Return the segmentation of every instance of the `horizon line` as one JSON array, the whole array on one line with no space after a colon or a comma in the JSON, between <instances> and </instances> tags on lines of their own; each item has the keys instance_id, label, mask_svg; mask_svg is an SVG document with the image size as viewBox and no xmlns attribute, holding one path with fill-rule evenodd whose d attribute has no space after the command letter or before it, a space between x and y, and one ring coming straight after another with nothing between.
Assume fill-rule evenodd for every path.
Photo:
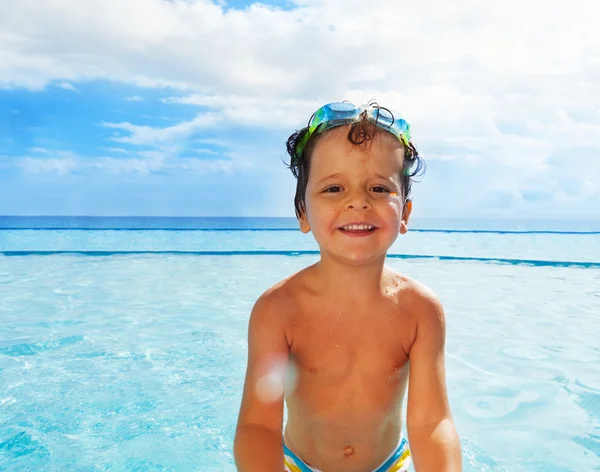
<instances>
[{"instance_id":1,"label":"horizon line","mask_svg":"<svg viewBox=\"0 0 600 472\"><path fill-rule=\"evenodd\" d=\"M213 228L207 227L180 228L158 227L51 227L6 227L0 226L0 233L3 231L118 231L123 232L132 231L136 232L145 231L191 232L195 231L200 232L293 232L301 231L299 228L263 227L259 228L245 227L217 227ZM465 229L446 229L424 228L410 228L408 232L427 233L463 233L486 234L511 234L520 235L543 234L566 235L600 235L600 231L534 230L519 230Z\"/></svg>"},{"instance_id":2,"label":"horizon line","mask_svg":"<svg viewBox=\"0 0 600 472\"><path fill-rule=\"evenodd\" d=\"M230 215L59 215L61 214L49 215L22 214L20 215L0 215L0 218L227 218L231 219L238 218L244 218L248 219L253 218L275 218L279 219L283 218L296 220L297 216L277 216L273 215L263 216L254 215L250 216ZM487 216L476 215L472 216L462 216L458 217L440 216L412 216L412 220L426 219L449 220L489 220L538 221L559 222L557 221L600 222L600 218L586 217L577 217L573 218L557 217L552 218L542 216L538 217L524 216L517 217L513 216Z\"/></svg>"}]
</instances>

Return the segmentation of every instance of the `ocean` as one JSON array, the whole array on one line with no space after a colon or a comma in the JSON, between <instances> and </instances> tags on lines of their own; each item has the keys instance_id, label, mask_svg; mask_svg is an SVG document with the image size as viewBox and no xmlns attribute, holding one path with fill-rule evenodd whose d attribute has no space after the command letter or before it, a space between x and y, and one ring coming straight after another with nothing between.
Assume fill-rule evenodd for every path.
<instances>
[{"instance_id":1,"label":"ocean","mask_svg":"<svg viewBox=\"0 0 600 472\"><path fill-rule=\"evenodd\" d=\"M232 444L246 361L246 330L249 313L256 298L276 281L318 260L318 248L310 235L301 234L292 218L0 217L0 471L234 471ZM387 264L432 287L444 304L447 320L447 378L450 403L461 440L465 471L600 471L600 221L416 220L390 250Z\"/></svg>"}]
</instances>

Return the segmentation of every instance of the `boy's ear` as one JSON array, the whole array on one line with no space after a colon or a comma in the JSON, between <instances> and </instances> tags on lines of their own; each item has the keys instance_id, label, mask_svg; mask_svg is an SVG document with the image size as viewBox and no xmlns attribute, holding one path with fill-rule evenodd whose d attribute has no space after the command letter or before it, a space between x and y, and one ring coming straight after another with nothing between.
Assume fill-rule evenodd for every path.
<instances>
[{"instance_id":1,"label":"boy's ear","mask_svg":"<svg viewBox=\"0 0 600 472\"><path fill-rule=\"evenodd\" d=\"M405 203L403 210L402 219L400 224L399 233L402 234L406 234L408 230L408 223L412 209L412 202L413 201L409 200Z\"/></svg>"},{"instance_id":2,"label":"boy's ear","mask_svg":"<svg viewBox=\"0 0 600 472\"><path fill-rule=\"evenodd\" d=\"M302 212L298 219L300 227L301 232L305 234L309 232L310 232L310 226L305 212Z\"/></svg>"}]
</instances>

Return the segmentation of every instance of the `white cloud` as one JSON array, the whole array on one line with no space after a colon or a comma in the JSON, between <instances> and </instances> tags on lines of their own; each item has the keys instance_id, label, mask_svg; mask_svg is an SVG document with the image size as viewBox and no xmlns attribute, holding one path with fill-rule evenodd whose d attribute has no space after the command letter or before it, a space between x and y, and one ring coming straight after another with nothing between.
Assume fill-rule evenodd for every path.
<instances>
[{"instance_id":1,"label":"white cloud","mask_svg":"<svg viewBox=\"0 0 600 472\"><path fill-rule=\"evenodd\" d=\"M232 173L234 166L239 166L235 161L235 156L222 156L207 150L215 158L175 158L178 150L166 147L159 150L142 151L131 153L131 157L98 156L94 157L82 157L70 151L62 151L54 152L44 150L44 157L38 157L26 156L9 158L15 166L21 168L24 172L33 174L50 173L64 175L76 172L85 173L91 170L114 174L149 174L159 171L175 174L182 171L187 171L204 174L209 173ZM118 153L123 150L116 148L108 151Z\"/></svg>"},{"instance_id":2,"label":"white cloud","mask_svg":"<svg viewBox=\"0 0 600 472\"><path fill-rule=\"evenodd\" d=\"M145 100L142 97L138 95L133 95L125 98L126 101L137 102Z\"/></svg>"},{"instance_id":3,"label":"white cloud","mask_svg":"<svg viewBox=\"0 0 600 472\"><path fill-rule=\"evenodd\" d=\"M43 173L55 173L61 175L68 174L79 167L79 158L74 154L67 151L62 151L55 153L57 157L50 157L38 158L27 156L15 160L15 164L23 169L25 172L34 174Z\"/></svg>"},{"instance_id":4,"label":"white cloud","mask_svg":"<svg viewBox=\"0 0 600 472\"><path fill-rule=\"evenodd\" d=\"M200 144L204 144L222 147L230 147L231 143L228 142L220 139L214 138L202 138L200 139L194 140Z\"/></svg>"},{"instance_id":5,"label":"white cloud","mask_svg":"<svg viewBox=\"0 0 600 472\"><path fill-rule=\"evenodd\" d=\"M179 158L174 166L176 168L183 170L202 174L220 172L218 173L232 174L234 167L232 162L227 160L208 160L188 158Z\"/></svg>"},{"instance_id":6,"label":"white cloud","mask_svg":"<svg viewBox=\"0 0 600 472\"><path fill-rule=\"evenodd\" d=\"M224 118L216 113L205 113L199 115L191 121L180 123L166 128L135 125L129 122L117 123L103 123L103 126L127 132L129 136L115 136L111 138L113 141L137 145L146 145L164 143L171 143L178 140L186 138L196 131L201 129L212 128Z\"/></svg>"},{"instance_id":7,"label":"white cloud","mask_svg":"<svg viewBox=\"0 0 600 472\"><path fill-rule=\"evenodd\" d=\"M100 170L105 172L117 174L131 173L144 174L148 174L163 169L165 165L165 158L156 156L156 158L142 158L142 157L119 159L111 157L99 157L90 161L86 166L92 168Z\"/></svg>"},{"instance_id":8,"label":"white cloud","mask_svg":"<svg viewBox=\"0 0 600 472\"><path fill-rule=\"evenodd\" d=\"M143 146L176 146L198 131L234 125L292 130L304 125L315 108L325 101L347 99L360 103L373 98L412 121L414 141L429 162L482 162L477 168L485 190L512 195L560 181L564 171L550 162L559 150L579 149L576 163L581 172L572 178L581 185L581 203L599 199L586 182L586 175L598 176L600 129L600 109L594 97L600 96L600 31L597 27L600 3L587 0L574 0L567 6L559 0L509 0L500 3L488 2L428 0L410 3L387 0L371 1L367 11L363 0L299 0L290 12L256 4L242 11L228 10L208 0L55 0L41 3L34 0L4 0L0 5L0 87L25 87L37 90L52 82L70 84L85 80L103 79L164 90L164 102L200 108L196 118L164 127L144 126L129 122L103 124L115 131L112 141ZM152 170L158 163L130 160L129 167ZM560 193L557 183L553 194L559 202L574 202ZM103 160L105 166L124 166L120 161ZM522 200L510 197L515 206Z\"/></svg>"},{"instance_id":9,"label":"white cloud","mask_svg":"<svg viewBox=\"0 0 600 472\"><path fill-rule=\"evenodd\" d=\"M109 148L102 148L102 150L104 150L110 153L115 154L129 154L132 152L122 148L117 148L111 147Z\"/></svg>"},{"instance_id":10,"label":"white cloud","mask_svg":"<svg viewBox=\"0 0 600 472\"><path fill-rule=\"evenodd\" d=\"M77 89L71 84L67 82L62 82L57 84L57 87L61 88L66 90L73 91L77 92Z\"/></svg>"},{"instance_id":11,"label":"white cloud","mask_svg":"<svg viewBox=\"0 0 600 472\"><path fill-rule=\"evenodd\" d=\"M303 100L292 98L249 96L241 96L236 94L222 95L201 95L197 94L183 97L171 97L163 100L164 103L173 103L193 105L204 107L217 111L224 122L239 124L249 126L275 126L289 129L299 124L304 124L320 103L314 100Z\"/></svg>"},{"instance_id":12,"label":"white cloud","mask_svg":"<svg viewBox=\"0 0 600 472\"><path fill-rule=\"evenodd\" d=\"M192 151L197 154L218 155L219 154L215 151L208 149L204 148L200 148L198 149L193 149Z\"/></svg>"},{"instance_id":13,"label":"white cloud","mask_svg":"<svg viewBox=\"0 0 600 472\"><path fill-rule=\"evenodd\" d=\"M52 151L50 151L44 148L34 147L36 148L31 148L30 147L29 152L35 153L48 154Z\"/></svg>"}]
</instances>

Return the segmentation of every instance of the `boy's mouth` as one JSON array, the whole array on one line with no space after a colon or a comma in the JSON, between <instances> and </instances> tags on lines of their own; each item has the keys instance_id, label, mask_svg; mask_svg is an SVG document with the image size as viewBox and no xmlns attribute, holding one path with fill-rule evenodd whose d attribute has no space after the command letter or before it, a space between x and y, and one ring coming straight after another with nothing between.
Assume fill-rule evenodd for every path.
<instances>
[{"instance_id":1,"label":"boy's mouth","mask_svg":"<svg viewBox=\"0 0 600 472\"><path fill-rule=\"evenodd\" d=\"M369 224L363 223L354 223L346 225L340 227L339 230L346 234L353 235L366 235L371 233L377 229L375 226Z\"/></svg>"}]
</instances>

